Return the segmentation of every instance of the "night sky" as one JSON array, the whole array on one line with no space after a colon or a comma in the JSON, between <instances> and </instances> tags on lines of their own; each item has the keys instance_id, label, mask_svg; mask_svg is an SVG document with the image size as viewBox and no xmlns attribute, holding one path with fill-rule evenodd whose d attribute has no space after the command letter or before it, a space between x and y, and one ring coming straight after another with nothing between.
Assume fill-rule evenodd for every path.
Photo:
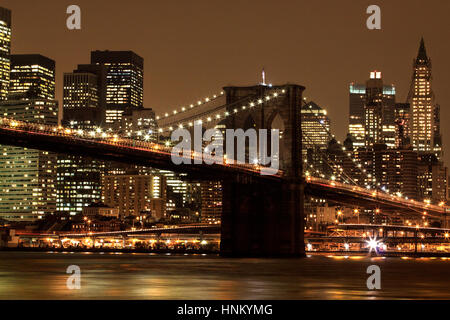
<instances>
[{"instance_id":1,"label":"night sky","mask_svg":"<svg viewBox=\"0 0 450 320\"><path fill-rule=\"evenodd\" d=\"M306 86L305 95L329 111L333 131L339 139L343 139L348 129L348 86L351 81L364 82L373 68L382 71L385 83L395 84L397 88L397 99L400 103L407 98L412 72L412 62L418 51L420 37L424 36L428 52L433 64L433 87L437 102L441 104L441 117L446 165L450 164L450 130L445 126L450 119L450 91L449 85L450 63L450 0L397 0L393 1L333 0L296 1L190 0L166 1L140 0L119 1L115 0L78 0L74 1L54 0L3 0L0 5L13 10L13 53L40 53L55 60L57 68L57 99L62 101L62 72L71 72L77 64L89 63L91 50L133 50L145 59L145 90L144 105L155 109L158 113L194 102L199 98L218 93L224 85L253 85L260 81L261 68L265 67L268 82L276 84L295 83ZM66 7L72 4L78 4L82 10L82 31L69 31L66 27ZM382 12L382 30L367 30L366 25L366 8L372 4L380 5Z\"/></svg>"}]
</instances>

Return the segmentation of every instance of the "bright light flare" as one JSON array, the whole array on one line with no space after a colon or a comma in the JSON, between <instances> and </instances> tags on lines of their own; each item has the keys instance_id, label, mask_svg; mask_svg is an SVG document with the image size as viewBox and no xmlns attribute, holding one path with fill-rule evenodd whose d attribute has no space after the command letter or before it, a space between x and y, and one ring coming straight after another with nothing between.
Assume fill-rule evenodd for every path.
<instances>
[{"instance_id":1,"label":"bright light flare","mask_svg":"<svg viewBox=\"0 0 450 320\"><path fill-rule=\"evenodd\" d=\"M371 253L373 249L376 253L382 242L378 240L377 240L376 236L373 238L369 237L369 240L366 240L366 242L368 245L369 249L369 253Z\"/></svg>"}]
</instances>

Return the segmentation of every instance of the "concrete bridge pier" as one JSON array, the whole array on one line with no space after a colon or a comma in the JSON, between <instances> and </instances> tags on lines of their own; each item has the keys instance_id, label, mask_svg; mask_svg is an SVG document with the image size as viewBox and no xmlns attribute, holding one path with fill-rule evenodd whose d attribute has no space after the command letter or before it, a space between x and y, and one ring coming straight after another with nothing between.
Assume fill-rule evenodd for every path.
<instances>
[{"instance_id":1,"label":"concrete bridge pier","mask_svg":"<svg viewBox=\"0 0 450 320\"><path fill-rule=\"evenodd\" d=\"M301 181L287 180L277 183L269 183L249 181L235 181L223 181L223 206L220 255L228 257L301 257L305 255L304 238L303 184Z\"/></svg>"}]
</instances>

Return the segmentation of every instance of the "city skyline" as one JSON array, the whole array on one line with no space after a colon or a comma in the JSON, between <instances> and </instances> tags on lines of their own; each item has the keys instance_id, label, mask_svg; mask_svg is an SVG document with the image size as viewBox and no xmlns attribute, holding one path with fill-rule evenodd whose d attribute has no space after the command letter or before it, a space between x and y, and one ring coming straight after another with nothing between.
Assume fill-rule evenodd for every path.
<instances>
[{"instance_id":1,"label":"city skyline","mask_svg":"<svg viewBox=\"0 0 450 320\"><path fill-rule=\"evenodd\" d=\"M310 0L213 1L207 0L159 2L145 0L59 1L4 0L0 7L0 299L58 299L177 299L191 299L173 313L166 304L160 304L167 316L215 316L281 315L272 299L376 300L381 299L450 299L445 280L450 279L450 160L449 100L450 45L449 0L395 0L314 1ZM195 306L195 299L232 299L219 307Z\"/></svg>"},{"instance_id":2,"label":"city skyline","mask_svg":"<svg viewBox=\"0 0 450 320\"><path fill-rule=\"evenodd\" d=\"M449 62L445 57L450 47L433 31L444 27L445 21L438 16L446 10L435 11L435 7L449 4L430 4L422 7L419 1L401 1L395 4L382 3L382 31L370 31L365 28L366 4L363 0L350 7L342 8L331 2L319 11L318 5L312 3L297 5L287 1L277 4L262 3L257 10L244 4L239 13L231 12L231 4L221 5L220 12L235 15L238 20L230 28L230 33L241 27L235 39L228 36L222 20L214 21L217 14L213 9L217 5L202 3L172 6L161 4L147 5L143 2L137 2L133 9L121 7L118 2L112 2L107 11L98 9L97 5L81 1L77 4L82 8L82 31L70 31L65 28L65 3L51 5L54 20L45 16L46 3L32 15L24 8L27 2L17 3L5 1L4 6L13 10L13 27L12 53L38 53L48 56L56 61L57 86L56 93L61 106L62 90L62 74L73 70L80 61L89 61L89 53L94 50L133 50L145 59L144 106L153 108L158 114L193 101L199 96L215 93L227 84L242 85L253 84L259 81L261 68L265 67L268 82L276 84L287 82L301 83L306 86L305 96L327 109L330 115L332 131L340 141L344 140L348 121L348 84L366 79L368 72L375 69L381 71L387 84L393 83L397 89L397 102L406 101L411 78L411 65L416 56L421 36L425 39L428 54L433 61L433 86L437 103L441 104L443 121L449 116L445 103L450 99L445 89L445 74L449 67ZM334 27L330 28L311 29L308 16L303 16L293 25L287 22L275 25L270 14L272 8L285 13L287 9L299 12L305 10L317 18L318 11L324 17L320 21ZM46 22L39 31L50 39L61 37L62 41L56 46L64 50L56 50L55 45L45 40L36 45L32 38L35 31L30 25L45 18ZM130 14L131 9L136 16L134 24L118 29L106 17ZM398 25L396 16L401 14L411 16L411 24ZM341 43L329 42L325 37L338 33ZM188 11L192 17L188 22L174 17L181 16ZM106 26L111 27L118 39L105 34ZM419 14L423 15L423 25L412 24ZM285 38L298 33L298 41L285 42ZM443 127L443 146L447 145L448 131ZM244 38L251 30L254 40L245 43ZM172 19L170 27L164 24L163 17ZM303 45L302 30L308 31L304 35L308 49ZM444 161L449 164L450 155L444 152ZM322 41L328 41L327 50L323 51ZM218 53L214 56L206 52L208 48ZM363 59L356 53L365 48ZM327 78L323 79L324 67L329 72ZM203 22L209 22L207 30L202 29ZM427 10L433 11L433 18L426 14ZM223 50L229 43L234 49ZM141 19L143 14L150 15L148 19ZM218 35L206 36L216 30ZM137 37L120 36L127 33ZM347 14L350 19L339 19ZM61 16L56 15L60 6ZM105 21L104 25L99 25L98 21ZM405 36L405 27L409 30Z\"/></svg>"}]
</instances>

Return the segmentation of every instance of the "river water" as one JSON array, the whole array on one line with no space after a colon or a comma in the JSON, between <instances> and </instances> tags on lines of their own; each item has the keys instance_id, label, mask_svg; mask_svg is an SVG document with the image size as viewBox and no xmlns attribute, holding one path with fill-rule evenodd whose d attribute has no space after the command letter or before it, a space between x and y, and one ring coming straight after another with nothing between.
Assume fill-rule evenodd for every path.
<instances>
[{"instance_id":1,"label":"river water","mask_svg":"<svg viewBox=\"0 0 450 320\"><path fill-rule=\"evenodd\" d=\"M404 258L313 256L302 259L227 259L212 255L177 255L94 253L44 253L22 252L0 252L0 299L450 299L450 259L440 258L408 259ZM369 276L366 272L369 265L378 265L381 269L381 291L368 291L366 281ZM66 272L68 265L78 265L81 270L81 290L68 290L66 283L69 276Z\"/></svg>"}]
</instances>

